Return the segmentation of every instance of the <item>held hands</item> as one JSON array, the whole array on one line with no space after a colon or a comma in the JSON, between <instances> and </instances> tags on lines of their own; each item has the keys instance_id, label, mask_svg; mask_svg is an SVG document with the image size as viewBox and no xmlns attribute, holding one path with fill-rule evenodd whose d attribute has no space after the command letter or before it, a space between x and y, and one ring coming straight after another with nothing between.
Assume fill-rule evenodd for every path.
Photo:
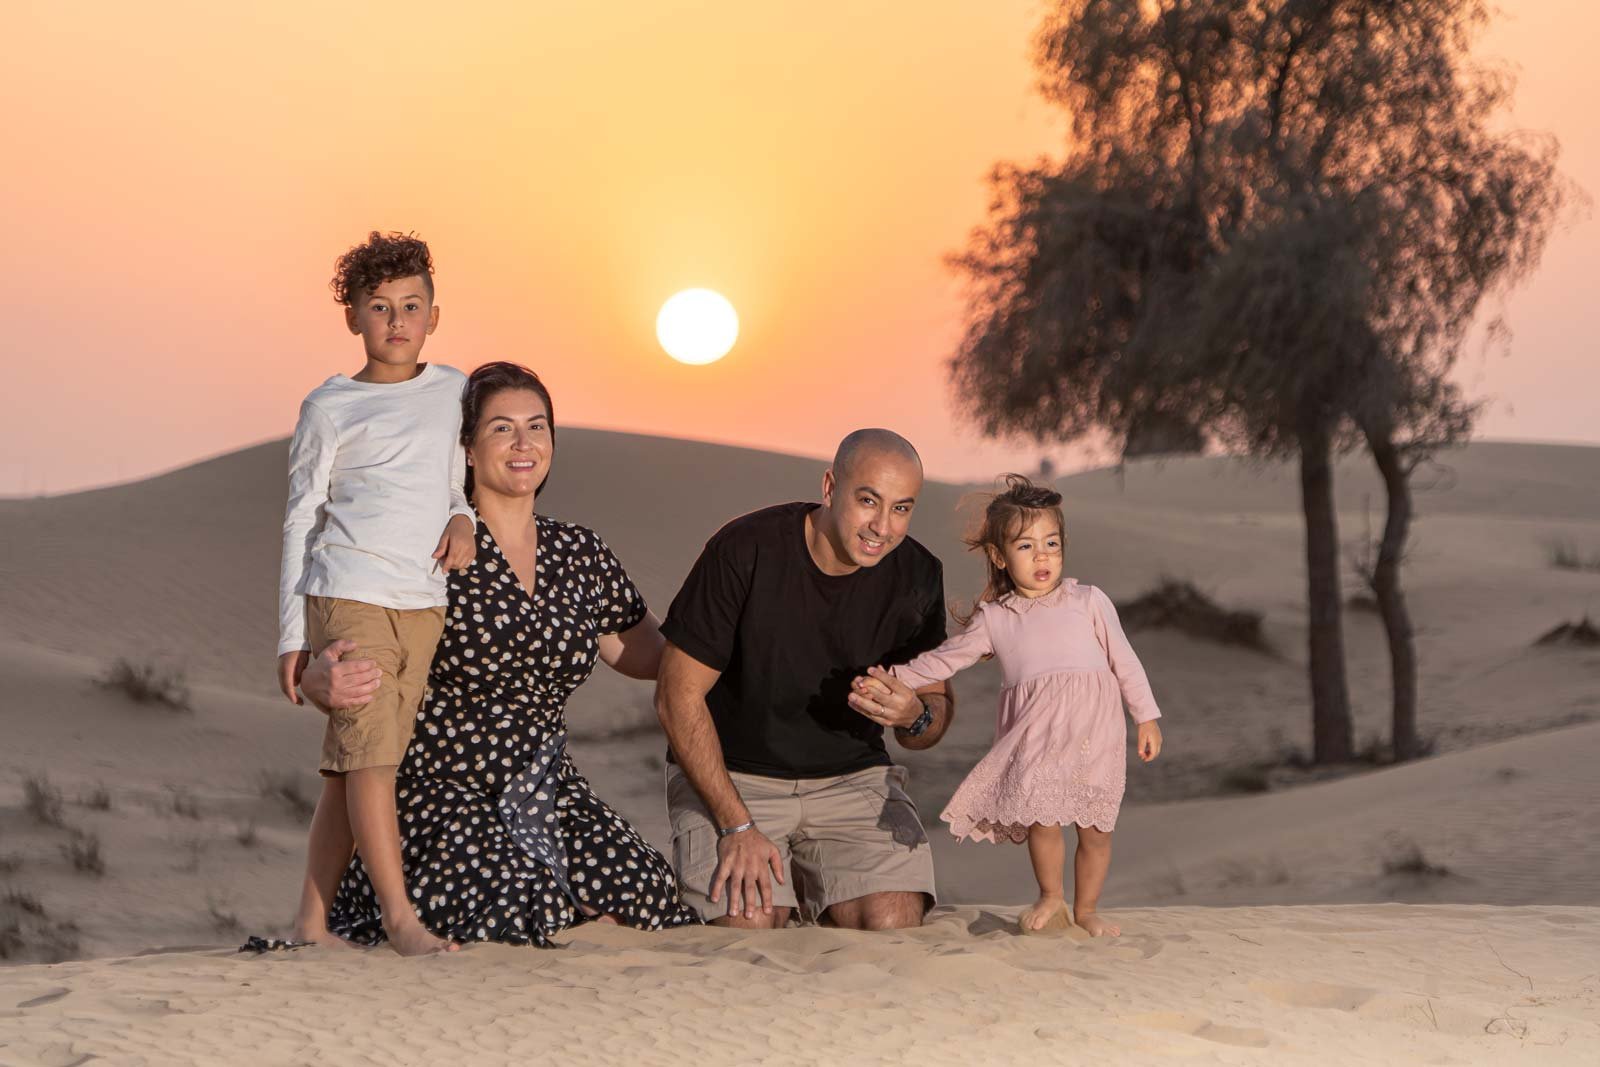
<instances>
[{"instance_id":1,"label":"held hands","mask_svg":"<svg viewBox=\"0 0 1600 1067\"><path fill-rule=\"evenodd\" d=\"M369 702L380 689L382 671L375 661L367 659L342 659L357 650L356 642L346 639L340 639L332 643L304 669L299 681L305 696L322 709L326 710L358 707Z\"/></svg>"},{"instance_id":2,"label":"held hands","mask_svg":"<svg viewBox=\"0 0 1600 1067\"><path fill-rule=\"evenodd\" d=\"M782 885L784 879L780 854L776 846L755 827L718 839L717 848L719 862L712 878L709 899L713 904L719 902L725 885L728 892L728 915L754 918L757 907L766 915L773 911L772 876Z\"/></svg>"},{"instance_id":3,"label":"held hands","mask_svg":"<svg viewBox=\"0 0 1600 1067\"><path fill-rule=\"evenodd\" d=\"M447 571L464 571L476 556L476 541L474 524L464 515L458 514L451 517L432 556L440 569Z\"/></svg>"},{"instance_id":4,"label":"held hands","mask_svg":"<svg viewBox=\"0 0 1600 1067\"><path fill-rule=\"evenodd\" d=\"M1162 734L1158 723L1153 720L1138 724L1136 749L1140 759L1147 763L1153 761L1160 753L1162 746Z\"/></svg>"},{"instance_id":5,"label":"held hands","mask_svg":"<svg viewBox=\"0 0 1600 1067\"><path fill-rule=\"evenodd\" d=\"M852 681L848 702L854 710L880 725L893 728L907 728L913 725L922 713L922 703L915 691L881 667L870 667L866 676L859 676Z\"/></svg>"}]
</instances>

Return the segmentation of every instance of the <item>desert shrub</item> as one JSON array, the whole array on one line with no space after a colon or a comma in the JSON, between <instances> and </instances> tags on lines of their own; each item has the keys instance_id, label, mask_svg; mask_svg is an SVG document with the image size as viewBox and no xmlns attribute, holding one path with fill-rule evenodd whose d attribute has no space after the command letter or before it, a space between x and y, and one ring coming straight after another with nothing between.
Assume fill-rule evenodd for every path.
<instances>
[{"instance_id":1,"label":"desert shrub","mask_svg":"<svg viewBox=\"0 0 1600 1067\"><path fill-rule=\"evenodd\" d=\"M237 826L235 833L235 840L241 847L250 848L256 847L260 842L257 824L253 821Z\"/></svg>"},{"instance_id":2,"label":"desert shrub","mask_svg":"<svg viewBox=\"0 0 1600 1067\"><path fill-rule=\"evenodd\" d=\"M77 872L96 877L102 877L106 871L99 837L95 834L80 830L73 830L68 844L61 846L61 850Z\"/></svg>"},{"instance_id":3,"label":"desert shrub","mask_svg":"<svg viewBox=\"0 0 1600 1067\"><path fill-rule=\"evenodd\" d=\"M25 809L41 824L58 827L63 826L63 803L61 791L54 787L43 774L28 778L24 783L25 795Z\"/></svg>"},{"instance_id":4,"label":"desert shrub","mask_svg":"<svg viewBox=\"0 0 1600 1067\"><path fill-rule=\"evenodd\" d=\"M43 904L33 895L13 887L6 894L4 898L4 904L10 908L23 913L41 917L46 913Z\"/></svg>"},{"instance_id":5,"label":"desert shrub","mask_svg":"<svg viewBox=\"0 0 1600 1067\"><path fill-rule=\"evenodd\" d=\"M181 786L169 786L172 796L172 809L175 814L181 817L198 821L201 817L201 811L197 800L191 791Z\"/></svg>"},{"instance_id":6,"label":"desert shrub","mask_svg":"<svg viewBox=\"0 0 1600 1067\"><path fill-rule=\"evenodd\" d=\"M112 808L112 799L109 790L102 784L98 784L95 788L88 793L80 797L79 803L83 806L92 810L107 811Z\"/></svg>"},{"instance_id":7,"label":"desert shrub","mask_svg":"<svg viewBox=\"0 0 1600 1067\"><path fill-rule=\"evenodd\" d=\"M1120 619L1130 629L1171 628L1204 640L1267 652L1271 651L1262 632L1262 614L1254 611L1224 609L1190 582L1164 576L1153 589L1117 609Z\"/></svg>"},{"instance_id":8,"label":"desert shrub","mask_svg":"<svg viewBox=\"0 0 1600 1067\"><path fill-rule=\"evenodd\" d=\"M1412 839L1391 835L1381 862L1382 873L1386 876L1403 876L1424 879L1435 879L1449 877L1453 874L1447 867L1429 861L1418 844Z\"/></svg>"},{"instance_id":9,"label":"desert shrub","mask_svg":"<svg viewBox=\"0 0 1600 1067\"><path fill-rule=\"evenodd\" d=\"M1546 554L1549 565L1556 569L1576 571L1600 571L1600 552L1594 552L1585 558L1571 542L1563 540L1555 540L1546 543Z\"/></svg>"},{"instance_id":10,"label":"desert shrub","mask_svg":"<svg viewBox=\"0 0 1600 1067\"><path fill-rule=\"evenodd\" d=\"M184 670L180 667L166 667L150 662L136 663L126 658L120 658L107 669L99 681L100 686L124 693L137 703L160 705L173 711L188 712L193 710L190 691Z\"/></svg>"},{"instance_id":11,"label":"desert shrub","mask_svg":"<svg viewBox=\"0 0 1600 1067\"><path fill-rule=\"evenodd\" d=\"M33 896L12 890L0 902L0 960L23 962L28 960L46 963L60 962L76 955L79 949L76 925L69 921L52 920L46 914L44 907Z\"/></svg>"},{"instance_id":12,"label":"desert shrub","mask_svg":"<svg viewBox=\"0 0 1600 1067\"><path fill-rule=\"evenodd\" d=\"M208 897L208 913L211 920L213 930L217 933L223 935L233 935L239 933L242 929L242 924L239 918L232 910L228 909L224 900L217 897Z\"/></svg>"}]
</instances>

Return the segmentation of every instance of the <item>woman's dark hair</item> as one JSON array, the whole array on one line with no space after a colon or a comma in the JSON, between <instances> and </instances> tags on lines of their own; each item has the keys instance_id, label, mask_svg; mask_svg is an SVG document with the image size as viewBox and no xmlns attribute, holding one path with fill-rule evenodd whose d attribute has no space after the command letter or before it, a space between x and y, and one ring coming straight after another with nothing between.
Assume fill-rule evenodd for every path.
<instances>
[{"instance_id":1,"label":"woman's dark hair","mask_svg":"<svg viewBox=\"0 0 1600 1067\"><path fill-rule=\"evenodd\" d=\"M985 588L969 613L953 612L963 627L969 623L982 603L995 601L1016 590L1007 570L995 563L994 553L1004 554L1005 547L1035 516L1043 514L1054 518L1059 525L1065 547L1066 535L1061 494L1053 489L1035 484L1021 474L1008 474L1004 476L1007 489L989 496L982 518L974 531L962 539L968 549L983 552L987 578Z\"/></svg>"},{"instance_id":2,"label":"woman's dark hair","mask_svg":"<svg viewBox=\"0 0 1600 1067\"><path fill-rule=\"evenodd\" d=\"M339 258L330 286L338 303L351 305L363 295L371 292L384 282L394 279L418 276L423 278L431 302L434 294L432 277L433 269L430 250L424 241L410 234L372 232L366 243L352 247Z\"/></svg>"},{"instance_id":3,"label":"woman's dark hair","mask_svg":"<svg viewBox=\"0 0 1600 1067\"><path fill-rule=\"evenodd\" d=\"M556 433L556 423L551 396L547 388L536 373L522 365L507 361L497 361L484 364L472 372L462 396L463 414L460 439L464 447L471 444L475 437L483 410L489 399L503 391L526 390L536 393L543 402L548 415L552 447L552 456ZM475 482L473 468L469 465L466 472L465 491L470 500ZM544 488L549 476L548 472L535 491L536 497Z\"/></svg>"}]
</instances>

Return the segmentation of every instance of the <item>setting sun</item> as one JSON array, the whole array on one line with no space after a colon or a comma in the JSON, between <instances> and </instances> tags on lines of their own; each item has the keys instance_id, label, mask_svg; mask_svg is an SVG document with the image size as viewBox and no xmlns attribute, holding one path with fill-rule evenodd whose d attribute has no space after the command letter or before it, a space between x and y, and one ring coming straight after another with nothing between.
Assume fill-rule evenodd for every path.
<instances>
[{"instance_id":1,"label":"setting sun","mask_svg":"<svg viewBox=\"0 0 1600 1067\"><path fill-rule=\"evenodd\" d=\"M698 365L715 362L728 353L737 338L739 326L738 315L730 302L720 294L708 289L690 289L679 292L666 301L658 314L656 326L658 339L663 349L676 360L685 364Z\"/></svg>"}]
</instances>

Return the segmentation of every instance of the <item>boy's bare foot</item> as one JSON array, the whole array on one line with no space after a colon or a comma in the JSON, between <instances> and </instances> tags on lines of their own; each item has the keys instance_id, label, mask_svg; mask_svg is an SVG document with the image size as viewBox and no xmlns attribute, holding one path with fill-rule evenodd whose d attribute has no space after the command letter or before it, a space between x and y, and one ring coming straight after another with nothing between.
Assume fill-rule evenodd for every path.
<instances>
[{"instance_id":1,"label":"boy's bare foot","mask_svg":"<svg viewBox=\"0 0 1600 1067\"><path fill-rule=\"evenodd\" d=\"M1064 929L1072 925L1072 920L1062 896L1042 895L1036 902L1023 910L1019 917L1019 924L1024 932L1040 931L1047 927Z\"/></svg>"},{"instance_id":2,"label":"boy's bare foot","mask_svg":"<svg viewBox=\"0 0 1600 1067\"><path fill-rule=\"evenodd\" d=\"M385 930L390 946L401 956L416 956L438 953L459 951L459 945L432 935L419 921L401 926L396 930Z\"/></svg>"},{"instance_id":3,"label":"boy's bare foot","mask_svg":"<svg viewBox=\"0 0 1600 1067\"><path fill-rule=\"evenodd\" d=\"M1093 936L1098 937L1106 936L1117 937L1121 934L1120 926L1106 919L1094 912L1084 912L1080 911L1076 917L1077 924Z\"/></svg>"}]
</instances>

